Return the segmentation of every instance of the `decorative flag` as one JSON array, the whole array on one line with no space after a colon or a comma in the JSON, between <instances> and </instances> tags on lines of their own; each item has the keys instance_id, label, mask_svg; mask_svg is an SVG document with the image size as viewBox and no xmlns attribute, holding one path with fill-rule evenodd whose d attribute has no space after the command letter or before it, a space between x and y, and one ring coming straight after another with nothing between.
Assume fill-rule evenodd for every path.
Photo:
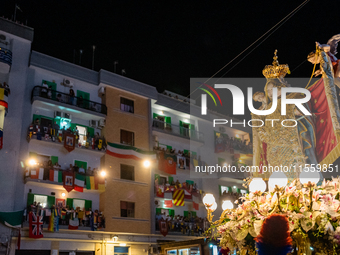
<instances>
[{"instance_id":1,"label":"decorative flag","mask_svg":"<svg viewBox=\"0 0 340 255\"><path fill-rule=\"evenodd\" d=\"M160 230L161 234L165 237L168 233L168 226L167 222L163 219L159 221Z\"/></svg>"},{"instance_id":2,"label":"decorative flag","mask_svg":"<svg viewBox=\"0 0 340 255\"><path fill-rule=\"evenodd\" d=\"M73 190L74 188L74 176L73 172L65 172L64 170L63 175L63 186L67 192L69 192Z\"/></svg>"},{"instance_id":3,"label":"decorative flag","mask_svg":"<svg viewBox=\"0 0 340 255\"><path fill-rule=\"evenodd\" d=\"M38 179L43 180L44 174L44 168L31 168L31 172L30 177L32 179Z\"/></svg>"},{"instance_id":4,"label":"decorative flag","mask_svg":"<svg viewBox=\"0 0 340 255\"><path fill-rule=\"evenodd\" d=\"M66 131L65 136L64 145L65 149L69 152L73 151L75 148L75 135L67 132Z\"/></svg>"},{"instance_id":5,"label":"decorative flag","mask_svg":"<svg viewBox=\"0 0 340 255\"><path fill-rule=\"evenodd\" d=\"M184 190L184 198L187 199L192 199L192 195L190 191L189 193L189 191L186 187Z\"/></svg>"},{"instance_id":6,"label":"decorative flag","mask_svg":"<svg viewBox=\"0 0 340 255\"><path fill-rule=\"evenodd\" d=\"M95 184L95 177L93 176L86 176L86 189L90 190L94 190L96 189Z\"/></svg>"},{"instance_id":7,"label":"decorative flag","mask_svg":"<svg viewBox=\"0 0 340 255\"><path fill-rule=\"evenodd\" d=\"M35 239L44 237L43 236L43 217L42 215L38 215L38 217L35 213L31 212L29 214L29 238L35 238Z\"/></svg>"},{"instance_id":8,"label":"decorative flag","mask_svg":"<svg viewBox=\"0 0 340 255\"><path fill-rule=\"evenodd\" d=\"M198 211L199 209L199 204L194 202L193 203L193 208Z\"/></svg>"},{"instance_id":9,"label":"decorative flag","mask_svg":"<svg viewBox=\"0 0 340 255\"><path fill-rule=\"evenodd\" d=\"M159 159L158 166L159 170L160 170L166 173L176 175L177 162L177 158L176 155L168 154L167 154L162 151L161 150L158 154L158 161Z\"/></svg>"},{"instance_id":10,"label":"decorative flag","mask_svg":"<svg viewBox=\"0 0 340 255\"><path fill-rule=\"evenodd\" d=\"M178 168L181 169L186 169L187 165L186 167L186 157L182 156L177 156L177 160Z\"/></svg>"},{"instance_id":11,"label":"decorative flag","mask_svg":"<svg viewBox=\"0 0 340 255\"><path fill-rule=\"evenodd\" d=\"M74 189L75 190L79 192L83 192L83 190L85 182L85 176L77 173L75 173Z\"/></svg>"},{"instance_id":12,"label":"decorative flag","mask_svg":"<svg viewBox=\"0 0 340 255\"><path fill-rule=\"evenodd\" d=\"M5 212L0 212L0 222L9 227L14 228L20 228L22 223L24 210L19 210L21 211Z\"/></svg>"},{"instance_id":13,"label":"decorative flag","mask_svg":"<svg viewBox=\"0 0 340 255\"><path fill-rule=\"evenodd\" d=\"M105 178L98 176L96 176L95 179L95 183L96 189L101 191L105 191Z\"/></svg>"},{"instance_id":14,"label":"decorative flag","mask_svg":"<svg viewBox=\"0 0 340 255\"><path fill-rule=\"evenodd\" d=\"M175 190L173 193L173 201L175 206L184 206L184 190Z\"/></svg>"},{"instance_id":15,"label":"decorative flag","mask_svg":"<svg viewBox=\"0 0 340 255\"><path fill-rule=\"evenodd\" d=\"M156 196L162 198L164 198L164 185L157 185L159 186L155 188L157 188L157 192Z\"/></svg>"},{"instance_id":16,"label":"decorative flag","mask_svg":"<svg viewBox=\"0 0 340 255\"><path fill-rule=\"evenodd\" d=\"M132 146L126 145L117 144L108 142L107 147L106 153L110 155L115 157L122 158L138 160L142 160L146 159L151 160L156 160L156 154L153 152L149 151L145 151Z\"/></svg>"},{"instance_id":17,"label":"decorative flag","mask_svg":"<svg viewBox=\"0 0 340 255\"><path fill-rule=\"evenodd\" d=\"M49 180L53 182L63 182L62 177L62 171L54 170L51 169L49 172Z\"/></svg>"},{"instance_id":18,"label":"decorative flag","mask_svg":"<svg viewBox=\"0 0 340 255\"><path fill-rule=\"evenodd\" d=\"M53 232L58 232L59 230L59 218L60 214L58 209L51 209L51 215L49 221L48 231Z\"/></svg>"},{"instance_id":19,"label":"decorative flag","mask_svg":"<svg viewBox=\"0 0 340 255\"><path fill-rule=\"evenodd\" d=\"M70 229L74 230L78 229L79 222L78 218L74 219L70 219L69 221L69 224L68 229Z\"/></svg>"},{"instance_id":20,"label":"decorative flag","mask_svg":"<svg viewBox=\"0 0 340 255\"><path fill-rule=\"evenodd\" d=\"M172 208L173 207L173 203L172 200L164 200L164 206L168 208Z\"/></svg>"}]
</instances>

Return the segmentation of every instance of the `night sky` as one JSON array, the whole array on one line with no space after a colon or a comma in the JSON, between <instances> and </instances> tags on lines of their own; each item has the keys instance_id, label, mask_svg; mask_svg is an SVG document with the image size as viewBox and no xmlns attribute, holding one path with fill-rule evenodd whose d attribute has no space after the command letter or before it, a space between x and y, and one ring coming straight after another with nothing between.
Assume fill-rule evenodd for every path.
<instances>
[{"instance_id":1,"label":"night sky","mask_svg":"<svg viewBox=\"0 0 340 255\"><path fill-rule=\"evenodd\" d=\"M125 1L77 1L53 0L37 1L17 0L15 1L2 1L0 15L9 18L13 17L15 2L19 5L23 12L17 11L17 20L35 29L32 49L70 62L74 62L74 50L76 50L75 63L79 65L79 49L83 50L81 65L90 69L92 61L92 45L96 45L95 58L95 70L103 69L114 72L114 61L118 61L117 73L121 74L121 69L126 69L126 76L156 87L160 93L166 89L187 96L190 92L189 77L210 77L217 71L303 2L303 0L267 1L240 0L236 1ZM292 73L289 77L309 77L312 71L312 65L304 61L308 53L315 48L315 40L325 44L331 36L340 32L340 0L311 0L299 11L242 61L232 69L234 65L259 44L261 40L235 61L219 73L216 77L262 77L262 70L264 66L271 63L274 50L278 48L280 64L289 64Z\"/></svg>"}]
</instances>

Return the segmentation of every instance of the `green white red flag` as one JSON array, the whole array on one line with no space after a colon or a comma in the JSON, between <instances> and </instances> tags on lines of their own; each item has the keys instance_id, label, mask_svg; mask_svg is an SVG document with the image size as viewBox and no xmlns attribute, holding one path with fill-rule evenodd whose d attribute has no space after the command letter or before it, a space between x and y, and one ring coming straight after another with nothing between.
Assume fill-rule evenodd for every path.
<instances>
[{"instance_id":1,"label":"green white red flag","mask_svg":"<svg viewBox=\"0 0 340 255\"><path fill-rule=\"evenodd\" d=\"M145 159L151 160L155 160L157 155L153 152L139 149L135 147L127 145L118 144L112 143L108 143L106 152L107 154L115 157L122 158L138 160L147 160Z\"/></svg>"}]
</instances>

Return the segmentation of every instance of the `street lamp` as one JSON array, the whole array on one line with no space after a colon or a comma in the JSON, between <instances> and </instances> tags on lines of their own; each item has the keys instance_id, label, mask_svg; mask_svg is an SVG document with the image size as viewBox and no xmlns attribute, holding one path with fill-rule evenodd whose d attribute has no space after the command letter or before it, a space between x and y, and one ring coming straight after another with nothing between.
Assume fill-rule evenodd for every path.
<instances>
[{"instance_id":1,"label":"street lamp","mask_svg":"<svg viewBox=\"0 0 340 255\"><path fill-rule=\"evenodd\" d=\"M223 201L222 205L222 209L223 211L228 210L234 209L234 207L233 203L229 200L224 200L226 201Z\"/></svg>"},{"instance_id":2,"label":"street lamp","mask_svg":"<svg viewBox=\"0 0 340 255\"><path fill-rule=\"evenodd\" d=\"M215 203L215 199L213 195L214 194L207 193L209 194L206 194L203 198L203 203L207 209L208 208L210 207Z\"/></svg>"},{"instance_id":3,"label":"street lamp","mask_svg":"<svg viewBox=\"0 0 340 255\"><path fill-rule=\"evenodd\" d=\"M32 159L29 160L29 165L33 166L37 164L36 160Z\"/></svg>"},{"instance_id":4,"label":"street lamp","mask_svg":"<svg viewBox=\"0 0 340 255\"><path fill-rule=\"evenodd\" d=\"M149 160L144 160L143 165L146 169L147 168L150 167L151 163Z\"/></svg>"},{"instance_id":5,"label":"street lamp","mask_svg":"<svg viewBox=\"0 0 340 255\"><path fill-rule=\"evenodd\" d=\"M104 177L106 176L106 171L102 170L100 173L101 176Z\"/></svg>"}]
</instances>

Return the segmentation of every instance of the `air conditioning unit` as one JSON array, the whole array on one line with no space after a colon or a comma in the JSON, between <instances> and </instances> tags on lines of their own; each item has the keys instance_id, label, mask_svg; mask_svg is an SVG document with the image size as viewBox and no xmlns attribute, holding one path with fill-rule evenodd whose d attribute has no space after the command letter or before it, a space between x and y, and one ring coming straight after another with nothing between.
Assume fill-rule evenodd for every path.
<instances>
[{"instance_id":1,"label":"air conditioning unit","mask_svg":"<svg viewBox=\"0 0 340 255\"><path fill-rule=\"evenodd\" d=\"M104 96L105 94L105 87L100 87L98 91L98 96Z\"/></svg>"},{"instance_id":2,"label":"air conditioning unit","mask_svg":"<svg viewBox=\"0 0 340 255\"><path fill-rule=\"evenodd\" d=\"M67 119L70 119L71 121L71 114L67 113L63 113L63 117Z\"/></svg>"},{"instance_id":3,"label":"air conditioning unit","mask_svg":"<svg viewBox=\"0 0 340 255\"><path fill-rule=\"evenodd\" d=\"M54 113L54 117L57 118L61 118L62 116L62 112L59 111L55 111Z\"/></svg>"},{"instance_id":4,"label":"air conditioning unit","mask_svg":"<svg viewBox=\"0 0 340 255\"><path fill-rule=\"evenodd\" d=\"M64 85L64 86L72 88L73 86L73 82L72 81L68 79L64 79L62 85Z\"/></svg>"},{"instance_id":5,"label":"air conditioning unit","mask_svg":"<svg viewBox=\"0 0 340 255\"><path fill-rule=\"evenodd\" d=\"M105 119L100 119L98 122L98 128L100 128L100 129L104 127L105 127L106 121Z\"/></svg>"},{"instance_id":6,"label":"air conditioning unit","mask_svg":"<svg viewBox=\"0 0 340 255\"><path fill-rule=\"evenodd\" d=\"M95 120L90 120L89 123L90 128L91 127L95 127L96 129L97 125L97 121Z\"/></svg>"}]
</instances>

